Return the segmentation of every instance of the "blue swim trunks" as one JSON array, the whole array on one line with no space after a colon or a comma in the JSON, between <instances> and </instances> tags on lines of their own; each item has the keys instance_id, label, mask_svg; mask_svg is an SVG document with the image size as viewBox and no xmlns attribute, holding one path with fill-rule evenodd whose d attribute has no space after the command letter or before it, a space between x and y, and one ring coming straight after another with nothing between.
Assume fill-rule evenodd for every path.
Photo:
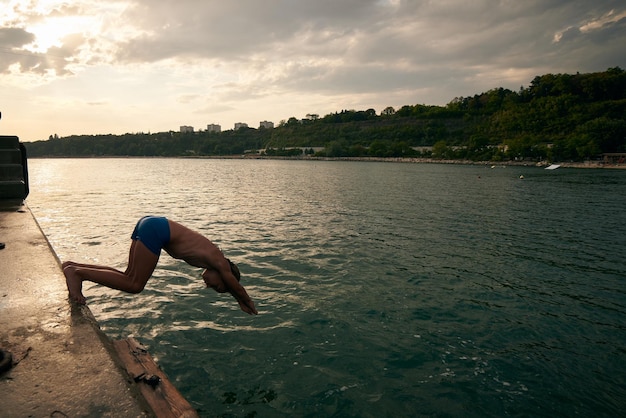
<instances>
[{"instance_id":1,"label":"blue swim trunks","mask_svg":"<svg viewBox=\"0 0 626 418\"><path fill-rule=\"evenodd\" d=\"M170 242L170 232L168 220L164 217L146 216L139 220L131 236L132 239L141 241L148 249L156 255L160 255L160 251Z\"/></svg>"}]
</instances>

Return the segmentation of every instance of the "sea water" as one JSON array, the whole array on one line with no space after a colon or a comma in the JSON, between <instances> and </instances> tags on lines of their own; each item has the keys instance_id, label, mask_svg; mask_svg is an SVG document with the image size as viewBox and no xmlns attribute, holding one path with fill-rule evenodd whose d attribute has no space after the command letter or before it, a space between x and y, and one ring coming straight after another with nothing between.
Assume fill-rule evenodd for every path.
<instances>
[{"instance_id":1,"label":"sea water","mask_svg":"<svg viewBox=\"0 0 626 418\"><path fill-rule=\"evenodd\" d=\"M240 266L243 284L258 306L259 316L246 316L231 297L205 288L199 270L163 254L158 267L142 294L130 295L85 282L84 291L89 306L107 335L114 339L133 336L146 346L173 382L203 417L384 417L623 416L626 405L626 170L558 169L365 162L186 159L34 159L29 161L31 193L26 201L61 259L126 268L131 231L141 215L164 215L206 235Z\"/></svg>"}]
</instances>

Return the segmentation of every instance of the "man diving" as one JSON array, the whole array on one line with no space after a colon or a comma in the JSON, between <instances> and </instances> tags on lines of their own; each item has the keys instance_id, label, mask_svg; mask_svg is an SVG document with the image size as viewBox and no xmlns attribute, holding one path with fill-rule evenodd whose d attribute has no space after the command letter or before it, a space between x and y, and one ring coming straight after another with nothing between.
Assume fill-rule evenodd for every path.
<instances>
[{"instance_id":1,"label":"man diving","mask_svg":"<svg viewBox=\"0 0 626 418\"><path fill-rule=\"evenodd\" d=\"M237 301L242 310L249 314L258 314L254 304L244 288L239 282L240 272L236 265L226 258L220 249L206 237L178 223L163 217L147 216L139 220L131 236L132 241L130 249L128 266L124 272L105 266L83 264L67 261L62 264L70 299L80 304L85 304L86 300L82 292L82 282L86 280L129 293L140 293L156 268L162 248L175 259L180 259L195 267L203 268L202 277L206 285L219 293L229 292Z\"/></svg>"}]
</instances>

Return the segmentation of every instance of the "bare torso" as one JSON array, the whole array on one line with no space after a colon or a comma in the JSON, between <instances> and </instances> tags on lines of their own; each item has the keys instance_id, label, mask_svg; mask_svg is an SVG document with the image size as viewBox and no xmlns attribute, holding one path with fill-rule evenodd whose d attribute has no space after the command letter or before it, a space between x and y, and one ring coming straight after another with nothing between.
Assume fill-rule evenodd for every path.
<instances>
[{"instance_id":1,"label":"bare torso","mask_svg":"<svg viewBox=\"0 0 626 418\"><path fill-rule=\"evenodd\" d=\"M214 268L212 260L222 255L220 249L208 239L202 235L172 220L168 220L170 228L170 241L164 249L168 254L177 259L181 259L193 266L203 268Z\"/></svg>"}]
</instances>

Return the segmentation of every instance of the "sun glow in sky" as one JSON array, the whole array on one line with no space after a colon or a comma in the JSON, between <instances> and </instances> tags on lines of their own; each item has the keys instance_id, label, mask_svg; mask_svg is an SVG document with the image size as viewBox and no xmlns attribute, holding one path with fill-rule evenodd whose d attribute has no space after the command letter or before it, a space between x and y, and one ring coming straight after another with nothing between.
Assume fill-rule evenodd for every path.
<instances>
[{"instance_id":1,"label":"sun glow in sky","mask_svg":"<svg viewBox=\"0 0 626 418\"><path fill-rule=\"evenodd\" d=\"M257 128L260 121L269 120L277 124L292 117L301 118L310 113L324 115L346 109L382 111L386 107L420 104L445 105L457 96L472 96L499 86L516 90L541 74L603 71L610 67L626 67L626 4L620 0L560 0L548 2L385 0L266 0L195 1L135 0L0 0L0 134L19 136L24 141L47 139L50 135L95 134L178 130L182 124L205 130L207 124L219 123L224 131L240 121Z\"/></svg>"}]
</instances>

